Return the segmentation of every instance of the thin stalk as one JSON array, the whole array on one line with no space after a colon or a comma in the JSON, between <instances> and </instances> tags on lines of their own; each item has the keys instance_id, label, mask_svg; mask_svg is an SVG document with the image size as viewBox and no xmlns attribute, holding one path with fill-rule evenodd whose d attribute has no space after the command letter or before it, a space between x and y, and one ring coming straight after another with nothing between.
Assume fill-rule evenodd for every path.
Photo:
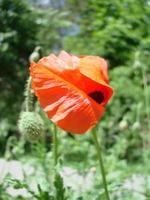
<instances>
[{"instance_id":1,"label":"thin stalk","mask_svg":"<svg viewBox=\"0 0 150 200\"><path fill-rule=\"evenodd\" d=\"M149 149L148 148L148 144L150 131L150 122L149 124L150 118L150 112L149 107L150 109L149 100L148 87L146 75L145 69L142 65L142 69L141 67L142 71L143 82L144 88L144 96L145 106L147 117L147 123L148 121L147 126L147 128L148 134L143 135L143 161L146 162L147 158L147 156L145 152L145 150Z\"/></svg>"},{"instance_id":2,"label":"thin stalk","mask_svg":"<svg viewBox=\"0 0 150 200\"><path fill-rule=\"evenodd\" d=\"M150 107L149 100L148 87L146 75L145 69L142 67L142 74L143 78L144 90L145 104L146 111L147 115L148 125L148 132L150 132L150 122L149 124L150 118Z\"/></svg>"},{"instance_id":3,"label":"thin stalk","mask_svg":"<svg viewBox=\"0 0 150 200\"><path fill-rule=\"evenodd\" d=\"M58 146L57 133L57 128L54 124L53 137L53 147L54 161L54 165L56 166L58 162Z\"/></svg>"},{"instance_id":4,"label":"thin stalk","mask_svg":"<svg viewBox=\"0 0 150 200\"><path fill-rule=\"evenodd\" d=\"M107 184L105 171L102 157L101 152L100 144L97 137L96 128L94 128L93 131L93 133L92 133L95 144L96 149L97 153L97 155L99 163L101 173L103 184L104 189L105 191L105 195L107 200L110 200L109 193L107 188Z\"/></svg>"}]
</instances>

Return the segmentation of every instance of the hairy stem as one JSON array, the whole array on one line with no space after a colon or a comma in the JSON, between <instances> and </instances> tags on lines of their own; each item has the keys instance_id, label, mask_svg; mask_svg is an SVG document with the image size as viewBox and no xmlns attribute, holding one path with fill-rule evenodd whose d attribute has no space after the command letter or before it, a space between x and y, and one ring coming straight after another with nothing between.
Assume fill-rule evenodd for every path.
<instances>
[{"instance_id":1,"label":"hairy stem","mask_svg":"<svg viewBox=\"0 0 150 200\"><path fill-rule=\"evenodd\" d=\"M57 133L57 128L54 124L53 137L53 148L54 160L54 164L56 167L58 160L58 146Z\"/></svg>"},{"instance_id":2,"label":"hairy stem","mask_svg":"<svg viewBox=\"0 0 150 200\"><path fill-rule=\"evenodd\" d=\"M26 111L31 111L32 109L32 102L33 104L32 100L33 96L31 92L31 77L29 77L27 81L26 87L25 90L25 107Z\"/></svg>"},{"instance_id":3,"label":"hairy stem","mask_svg":"<svg viewBox=\"0 0 150 200\"><path fill-rule=\"evenodd\" d=\"M110 200L109 193L107 188L107 184L105 171L102 157L101 152L100 144L97 137L96 128L94 128L93 131L93 133L92 133L95 144L96 149L97 153L97 155L99 163L101 173L103 184L104 189L105 191L105 195L107 200Z\"/></svg>"}]
</instances>

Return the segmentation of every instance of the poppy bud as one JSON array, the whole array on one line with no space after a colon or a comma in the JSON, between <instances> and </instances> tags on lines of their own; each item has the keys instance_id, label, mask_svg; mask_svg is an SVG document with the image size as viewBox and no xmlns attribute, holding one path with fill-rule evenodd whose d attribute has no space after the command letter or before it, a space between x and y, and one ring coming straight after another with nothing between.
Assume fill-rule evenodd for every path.
<instances>
[{"instance_id":1,"label":"poppy bud","mask_svg":"<svg viewBox=\"0 0 150 200\"><path fill-rule=\"evenodd\" d=\"M29 60L30 62L37 61L40 59L41 55L41 47L39 46L37 46L34 50L29 57Z\"/></svg>"},{"instance_id":2,"label":"poppy bud","mask_svg":"<svg viewBox=\"0 0 150 200\"><path fill-rule=\"evenodd\" d=\"M30 62L39 60L40 56L38 52L34 52L30 55L29 60Z\"/></svg>"},{"instance_id":3,"label":"poppy bud","mask_svg":"<svg viewBox=\"0 0 150 200\"><path fill-rule=\"evenodd\" d=\"M36 141L41 138L44 134L44 126L43 122L41 118L37 113L31 112L22 112L18 124L18 128L20 132L24 137L25 138L29 141L32 142Z\"/></svg>"}]
</instances>

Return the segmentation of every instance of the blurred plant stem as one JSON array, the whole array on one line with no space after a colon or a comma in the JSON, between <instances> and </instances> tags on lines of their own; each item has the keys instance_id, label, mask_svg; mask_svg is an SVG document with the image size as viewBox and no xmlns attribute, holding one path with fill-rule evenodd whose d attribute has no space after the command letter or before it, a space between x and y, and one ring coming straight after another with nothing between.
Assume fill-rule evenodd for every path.
<instances>
[{"instance_id":1,"label":"blurred plant stem","mask_svg":"<svg viewBox=\"0 0 150 200\"><path fill-rule=\"evenodd\" d=\"M146 162L147 158L146 153L145 155L145 150L149 149L149 138L150 134L149 136L150 132L150 121L149 106L149 100L148 91L148 87L146 73L145 69L143 66L141 67L142 71L143 84L144 90L144 98L145 106L145 110L147 117L147 128L148 134L144 134L143 137L143 161Z\"/></svg>"},{"instance_id":2,"label":"blurred plant stem","mask_svg":"<svg viewBox=\"0 0 150 200\"><path fill-rule=\"evenodd\" d=\"M57 128L55 124L54 123L53 136L53 152L54 156L53 154L54 158L54 165L56 166L58 162L58 146L57 133Z\"/></svg>"},{"instance_id":3,"label":"blurred plant stem","mask_svg":"<svg viewBox=\"0 0 150 200\"><path fill-rule=\"evenodd\" d=\"M101 153L101 149L100 144L98 140L96 126L92 131L93 138L94 140L97 153L99 164L102 177L103 185L105 191L105 195L107 200L110 200L109 193L107 188L107 184L105 171L102 157Z\"/></svg>"},{"instance_id":4,"label":"blurred plant stem","mask_svg":"<svg viewBox=\"0 0 150 200\"><path fill-rule=\"evenodd\" d=\"M145 68L144 67L140 67L142 68L142 72L143 80L144 90L145 104L147 117L148 123L148 132L150 135L150 122L149 124L150 120L150 107L149 100L148 87L149 87L147 82L149 82L147 80Z\"/></svg>"},{"instance_id":5,"label":"blurred plant stem","mask_svg":"<svg viewBox=\"0 0 150 200\"><path fill-rule=\"evenodd\" d=\"M144 151L149 149L149 144L150 128L150 105L149 101L150 103L149 96L149 90L147 74L147 66L142 64L144 63L144 62L141 58L145 57L142 50L138 50L135 54L134 62L133 66L136 68L140 68L141 69L141 73L143 84L144 101L144 105L145 111L147 118L147 133L142 134L143 146L143 161L146 162L147 158L146 152ZM139 117L138 115L138 119L139 121ZM139 113L138 114L139 116Z\"/></svg>"}]
</instances>

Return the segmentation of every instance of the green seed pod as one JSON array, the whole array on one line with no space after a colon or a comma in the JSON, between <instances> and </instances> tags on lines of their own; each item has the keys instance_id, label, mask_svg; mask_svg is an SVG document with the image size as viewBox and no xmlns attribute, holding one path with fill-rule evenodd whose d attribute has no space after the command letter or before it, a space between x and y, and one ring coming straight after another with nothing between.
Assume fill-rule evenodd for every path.
<instances>
[{"instance_id":1,"label":"green seed pod","mask_svg":"<svg viewBox=\"0 0 150 200\"><path fill-rule=\"evenodd\" d=\"M20 132L24 137L25 138L29 141L32 142L39 140L40 138L44 136L44 126L43 122L41 118L37 113L31 112L22 112L20 118L18 122L18 128Z\"/></svg>"}]
</instances>

